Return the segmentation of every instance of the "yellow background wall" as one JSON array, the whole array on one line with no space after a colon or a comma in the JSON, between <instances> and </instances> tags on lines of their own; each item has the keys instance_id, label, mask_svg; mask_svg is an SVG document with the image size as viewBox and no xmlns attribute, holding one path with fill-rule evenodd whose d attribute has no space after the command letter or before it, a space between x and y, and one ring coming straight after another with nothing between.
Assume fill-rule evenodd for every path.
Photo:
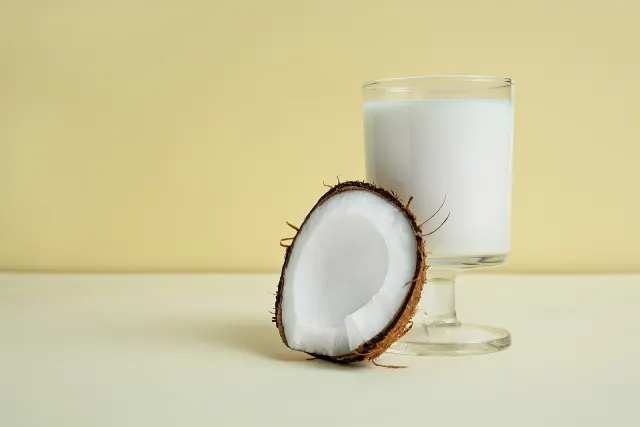
<instances>
[{"instance_id":1,"label":"yellow background wall","mask_svg":"<svg viewBox=\"0 0 640 427\"><path fill-rule=\"evenodd\" d=\"M299 222L324 190L322 181L364 178L360 101L362 81L383 77L448 73L474 73L512 76L517 84L516 138L512 259L503 270L553 272L576 271L640 271L640 3L627 0L456 1L238 0L192 1L0 0L0 269L48 270L269 271L279 269L283 253L277 241L290 233L283 221Z\"/></svg>"}]
</instances>

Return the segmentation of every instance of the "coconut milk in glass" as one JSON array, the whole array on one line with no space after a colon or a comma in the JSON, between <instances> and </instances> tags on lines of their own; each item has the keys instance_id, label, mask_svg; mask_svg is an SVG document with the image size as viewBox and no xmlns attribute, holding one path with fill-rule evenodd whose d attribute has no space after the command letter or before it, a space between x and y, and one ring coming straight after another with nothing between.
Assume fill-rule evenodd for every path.
<instances>
[{"instance_id":1,"label":"coconut milk in glass","mask_svg":"<svg viewBox=\"0 0 640 427\"><path fill-rule=\"evenodd\" d=\"M414 354L471 354L487 352L472 346L464 351L465 340L483 340L506 347L511 342L507 331L498 330L497 337L470 334L455 317L454 294L454 279L462 269L502 264L508 256L510 245L511 182L514 113L512 81L508 78L473 76L430 76L379 80L363 85L364 101L363 105L367 180L397 193L405 202L412 196L411 208L420 222L426 221L423 227L428 255L428 278L421 305L428 308L418 319L425 329L437 325L458 325L456 330L424 330L432 339L437 333L461 335L450 342L424 342L426 337L416 337L416 345L394 346L398 352Z\"/></svg>"}]
</instances>

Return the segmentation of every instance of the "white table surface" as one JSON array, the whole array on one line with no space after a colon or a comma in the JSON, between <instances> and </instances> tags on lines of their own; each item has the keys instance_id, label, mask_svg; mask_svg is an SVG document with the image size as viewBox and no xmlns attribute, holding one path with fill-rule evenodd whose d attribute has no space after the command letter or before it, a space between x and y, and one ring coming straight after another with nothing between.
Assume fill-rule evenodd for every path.
<instances>
[{"instance_id":1,"label":"white table surface","mask_svg":"<svg viewBox=\"0 0 640 427\"><path fill-rule=\"evenodd\" d=\"M295 426L390 426L394 425L445 426L640 426L640 276L549 276L463 275L458 282L458 311L462 319L508 327L514 336L511 349L491 355L450 358L420 358L384 355L380 363L409 365L408 369L394 370L365 365L345 366L306 360L306 355L286 349L270 319L277 279L276 275L44 275L0 274L0 427L45 426Z\"/></svg>"}]
</instances>

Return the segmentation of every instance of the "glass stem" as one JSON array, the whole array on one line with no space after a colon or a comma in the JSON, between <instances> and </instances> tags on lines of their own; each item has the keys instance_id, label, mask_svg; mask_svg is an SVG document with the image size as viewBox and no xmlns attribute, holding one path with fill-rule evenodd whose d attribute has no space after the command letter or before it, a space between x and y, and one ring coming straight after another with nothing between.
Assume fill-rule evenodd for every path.
<instances>
[{"instance_id":1,"label":"glass stem","mask_svg":"<svg viewBox=\"0 0 640 427\"><path fill-rule=\"evenodd\" d=\"M459 324L456 316L455 301L455 280L460 271L454 270L440 270L432 267L427 270L427 280L424 286L422 295L421 304L423 311L419 322L424 326L453 325Z\"/></svg>"}]
</instances>

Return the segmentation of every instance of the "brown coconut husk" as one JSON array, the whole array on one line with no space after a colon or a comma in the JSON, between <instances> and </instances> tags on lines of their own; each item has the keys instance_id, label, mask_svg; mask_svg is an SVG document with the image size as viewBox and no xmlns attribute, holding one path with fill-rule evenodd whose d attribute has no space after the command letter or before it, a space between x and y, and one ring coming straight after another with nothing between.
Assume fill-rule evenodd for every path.
<instances>
[{"instance_id":1,"label":"brown coconut husk","mask_svg":"<svg viewBox=\"0 0 640 427\"><path fill-rule=\"evenodd\" d=\"M313 357L335 363L344 364L366 360L374 360L384 353L391 345L407 333L412 327L411 320L416 312L426 276L426 252L422 232L422 224L417 223L416 217L409 208L412 198L404 205L395 193L365 182L349 181L331 187L319 200L299 227L289 224L296 232L296 236L304 227L306 222L316 209L330 198L338 194L349 191L368 191L381 197L403 213L414 232L416 243L416 267L412 280L406 283L410 288L402 304L389 324L379 333L370 340L365 342L348 354L337 356L330 356L308 353ZM282 295L285 273L291 254L295 246L296 237L283 239L279 242L286 250L275 302L275 314L273 318L284 344L288 346L282 321ZM292 242L288 245L282 243L288 240Z\"/></svg>"}]
</instances>

